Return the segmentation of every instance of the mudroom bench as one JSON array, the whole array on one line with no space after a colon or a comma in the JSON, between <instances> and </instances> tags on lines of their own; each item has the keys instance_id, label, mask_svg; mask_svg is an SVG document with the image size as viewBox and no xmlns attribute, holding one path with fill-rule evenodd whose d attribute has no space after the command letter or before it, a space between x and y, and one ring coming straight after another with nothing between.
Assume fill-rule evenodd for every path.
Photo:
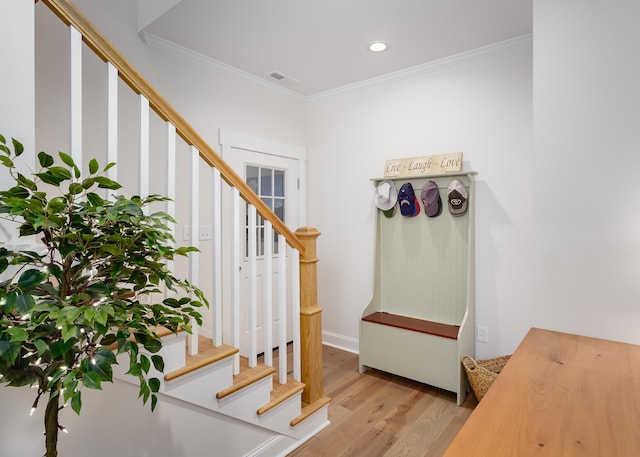
<instances>
[{"instance_id":1,"label":"mudroom bench","mask_svg":"<svg viewBox=\"0 0 640 457\"><path fill-rule=\"evenodd\" d=\"M373 297L362 313L360 325L360 371L374 368L441 388L456 393L458 405L463 402L467 393L466 378L460 360L464 354L475 355L474 334L474 242L473 231L474 209L474 172L460 172L416 178L400 177L392 180L398 189L406 182L411 182L419 200L422 187L430 180L437 184L442 201L442 213L435 217L428 217L422 212L414 217L402 216L398 210L391 218L386 216L376 209L376 226ZM453 179L459 180L468 191L468 210L462 215L450 215L447 205L447 189ZM383 180L375 179L376 185Z\"/></svg>"}]
</instances>

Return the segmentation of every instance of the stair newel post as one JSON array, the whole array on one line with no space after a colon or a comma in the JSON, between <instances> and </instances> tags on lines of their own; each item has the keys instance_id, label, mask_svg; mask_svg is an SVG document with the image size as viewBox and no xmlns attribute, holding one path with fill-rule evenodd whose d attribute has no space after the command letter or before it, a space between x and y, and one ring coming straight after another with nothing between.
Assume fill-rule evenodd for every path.
<instances>
[{"instance_id":1,"label":"stair newel post","mask_svg":"<svg viewBox=\"0 0 640 457\"><path fill-rule=\"evenodd\" d=\"M306 386L302 394L302 401L309 404L323 397L322 352L322 309L317 303L317 273L316 240L321 233L313 227L301 227L294 233L304 246L304 253L300 255L300 324L301 346L301 380Z\"/></svg>"}]
</instances>

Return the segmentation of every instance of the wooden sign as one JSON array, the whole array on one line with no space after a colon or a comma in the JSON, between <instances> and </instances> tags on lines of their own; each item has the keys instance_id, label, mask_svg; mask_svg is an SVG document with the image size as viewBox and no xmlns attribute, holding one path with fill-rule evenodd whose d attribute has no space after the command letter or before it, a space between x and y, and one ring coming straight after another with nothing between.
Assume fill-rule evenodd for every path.
<instances>
[{"instance_id":1,"label":"wooden sign","mask_svg":"<svg viewBox=\"0 0 640 457\"><path fill-rule=\"evenodd\" d=\"M458 172L462 170L462 152L418 157L387 160L385 166L384 177L426 176L427 175L448 173L451 172Z\"/></svg>"}]
</instances>

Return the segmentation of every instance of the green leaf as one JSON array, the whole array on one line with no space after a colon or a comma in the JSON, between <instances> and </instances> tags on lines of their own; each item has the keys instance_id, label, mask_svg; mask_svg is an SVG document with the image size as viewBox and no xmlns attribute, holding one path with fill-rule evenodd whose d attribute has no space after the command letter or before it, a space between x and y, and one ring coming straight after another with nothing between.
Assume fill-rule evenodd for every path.
<instances>
[{"instance_id":1,"label":"green leaf","mask_svg":"<svg viewBox=\"0 0 640 457\"><path fill-rule=\"evenodd\" d=\"M13 365L15 361L19 356L20 352L21 345L17 343L9 341L3 337L0 341L0 358Z\"/></svg>"},{"instance_id":2,"label":"green leaf","mask_svg":"<svg viewBox=\"0 0 640 457\"><path fill-rule=\"evenodd\" d=\"M143 380L140 381L140 386L139 397L143 397L143 403L147 402L151 392L147 383Z\"/></svg>"},{"instance_id":3,"label":"green leaf","mask_svg":"<svg viewBox=\"0 0 640 457\"><path fill-rule=\"evenodd\" d=\"M97 207L104 206L105 202L105 200L97 194L92 192L91 192L87 194L87 199L92 206Z\"/></svg>"},{"instance_id":4,"label":"green leaf","mask_svg":"<svg viewBox=\"0 0 640 457\"><path fill-rule=\"evenodd\" d=\"M95 185L95 179L93 178L87 178L82 181L82 186L84 189L88 189Z\"/></svg>"},{"instance_id":5,"label":"green leaf","mask_svg":"<svg viewBox=\"0 0 640 457\"><path fill-rule=\"evenodd\" d=\"M17 177L18 177L17 182L21 185L33 191L37 191L37 187L33 181L27 178L23 175L19 173L18 172Z\"/></svg>"},{"instance_id":6,"label":"green leaf","mask_svg":"<svg viewBox=\"0 0 640 457\"><path fill-rule=\"evenodd\" d=\"M50 379L48 380L47 389L51 389L51 387L55 385L60 378L65 374L65 371L61 369L58 369Z\"/></svg>"},{"instance_id":7,"label":"green leaf","mask_svg":"<svg viewBox=\"0 0 640 457\"><path fill-rule=\"evenodd\" d=\"M75 182L69 184L69 191L72 195L76 195L80 194L84 191L84 187L79 183L75 183Z\"/></svg>"},{"instance_id":8,"label":"green leaf","mask_svg":"<svg viewBox=\"0 0 640 457\"><path fill-rule=\"evenodd\" d=\"M72 167L75 165L73 158L69 155L61 151L60 150L59 155L61 159L67 166Z\"/></svg>"},{"instance_id":9,"label":"green leaf","mask_svg":"<svg viewBox=\"0 0 640 457\"><path fill-rule=\"evenodd\" d=\"M141 367L139 363L134 363L130 364L130 367L126 374L129 374L133 376L141 376L142 372Z\"/></svg>"},{"instance_id":10,"label":"green leaf","mask_svg":"<svg viewBox=\"0 0 640 457\"><path fill-rule=\"evenodd\" d=\"M120 189L122 186L118 183L112 180L105 177L100 176L96 176L98 177L95 177L96 182L98 182L98 187L101 188L109 189L114 190Z\"/></svg>"},{"instance_id":11,"label":"green leaf","mask_svg":"<svg viewBox=\"0 0 640 457\"><path fill-rule=\"evenodd\" d=\"M92 175L93 174L97 172L99 168L99 164L98 163L95 159L91 159L89 162L89 171Z\"/></svg>"},{"instance_id":12,"label":"green leaf","mask_svg":"<svg viewBox=\"0 0 640 457\"><path fill-rule=\"evenodd\" d=\"M66 342L72 338L76 337L78 333L78 329L73 323L69 323L71 324L64 325L62 329L62 340Z\"/></svg>"},{"instance_id":13,"label":"green leaf","mask_svg":"<svg viewBox=\"0 0 640 457\"><path fill-rule=\"evenodd\" d=\"M150 378L148 382L149 384L150 390L155 393L159 392L160 386L161 384L159 379L155 378Z\"/></svg>"},{"instance_id":14,"label":"green leaf","mask_svg":"<svg viewBox=\"0 0 640 457\"><path fill-rule=\"evenodd\" d=\"M29 269L22 273L18 282L18 287L22 289L26 289L31 288L36 285L41 283L47 278L47 274L41 271L33 269Z\"/></svg>"},{"instance_id":15,"label":"green leaf","mask_svg":"<svg viewBox=\"0 0 640 457\"><path fill-rule=\"evenodd\" d=\"M116 335L112 334L109 334L104 336L100 342L101 346L109 346L113 344L117 341Z\"/></svg>"},{"instance_id":16,"label":"green leaf","mask_svg":"<svg viewBox=\"0 0 640 457\"><path fill-rule=\"evenodd\" d=\"M38 153L38 158L39 162L42 167L48 167L52 165L53 165L54 161L53 157L45 152L42 151Z\"/></svg>"},{"instance_id":17,"label":"green leaf","mask_svg":"<svg viewBox=\"0 0 640 457\"><path fill-rule=\"evenodd\" d=\"M115 355L109 349L101 349L96 352L91 359L86 358L82 361L81 366L82 371L86 374L90 373L94 373L99 381L112 381L113 374L111 365L116 363Z\"/></svg>"},{"instance_id":18,"label":"green leaf","mask_svg":"<svg viewBox=\"0 0 640 457\"><path fill-rule=\"evenodd\" d=\"M5 313L9 314L14 310L16 303L16 299L17 295L14 291L7 293L0 297L0 307Z\"/></svg>"},{"instance_id":19,"label":"green leaf","mask_svg":"<svg viewBox=\"0 0 640 457\"><path fill-rule=\"evenodd\" d=\"M144 373L148 373L151 365L149 358L144 355L140 355L140 364L142 369Z\"/></svg>"},{"instance_id":20,"label":"green leaf","mask_svg":"<svg viewBox=\"0 0 640 457\"><path fill-rule=\"evenodd\" d=\"M42 356L48 349L48 347L45 341L41 339L35 339L34 343L38 351L38 356Z\"/></svg>"},{"instance_id":21,"label":"green leaf","mask_svg":"<svg viewBox=\"0 0 640 457\"><path fill-rule=\"evenodd\" d=\"M75 372L70 372L65 378L63 382L64 392L63 400L65 403L71 398L75 395L78 383L78 382L75 378Z\"/></svg>"},{"instance_id":22,"label":"green leaf","mask_svg":"<svg viewBox=\"0 0 640 457\"><path fill-rule=\"evenodd\" d=\"M4 331L11 336L10 342L20 342L28 340L29 338L28 332L24 329L20 327L12 327L7 329Z\"/></svg>"},{"instance_id":23,"label":"green leaf","mask_svg":"<svg viewBox=\"0 0 640 457\"><path fill-rule=\"evenodd\" d=\"M107 323L108 315L106 311L101 309L96 313L95 317L95 321L99 324L104 326L108 324Z\"/></svg>"},{"instance_id":24,"label":"green leaf","mask_svg":"<svg viewBox=\"0 0 640 457\"><path fill-rule=\"evenodd\" d=\"M101 390L101 382L100 377L98 373L94 371L89 372L85 373L82 379L83 385L88 388Z\"/></svg>"},{"instance_id":25,"label":"green leaf","mask_svg":"<svg viewBox=\"0 0 640 457\"><path fill-rule=\"evenodd\" d=\"M82 313L84 311L80 308L76 306L66 306L62 311L65 317L69 323L73 323Z\"/></svg>"},{"instance_id":26,"label":"green leaf","mask_svg":"<svg viewBox=\"0 0 640 457\"><path fill-rule=\"evenodd\" d=\"M35 300L33 296L29 294L25 293L26 294L18 294L15 299L14 308L20 315L27 315L32 309L35 305Z\"/></svg>"},{"instance_id":27,"label":"green leaf","mask_svg":"<svg viewBox=\"0 0 640 457\"><path fill-rule=\"evenodd\" d=\"M0 161L4 166L8 168L12 168L14 167L14 163L13 162L10 158L3 155L4 156L0 156Z\"/></svg>"},{"instance_id":28,"label":"green leaf","mask_svg":"<svg viewBox=\"0 0 640 457\"><path fill-rule=\"evenodd\" d=\"M157 395L153 394L151 396L151 411L153 412L155 409L157 405L158 399Z\"/></svg>"},{"instance_id":29,"label":"green leaf","mask_svg":"<svg viewBox=\"0 0 640 457\"><path fill-rule=\"evenodd\" d=\"M71 174L69 170L65 168L56 166L51 166L48 170L54 176L58 178L63 181L71 179Z\"/></svg>"},{"instance_id":30,"label":"green leaf","mask_svg":"<svg viewBox=\"0 0 640 457\"><path fill-rule=\"evenodd\" d=\"M50 345L51 358L54 359L69 352L77 341L74 337L72 339L65 341L59 340L52 343Z\"/></svg>"},{"instance_id":31,"label":"green leaf","mask_svg":"<svg viewBox=\"0 0 640 457\"><path fill-rule=\"evenodd\" d=\"M67 205L67 200L63 197L57 196L59 197L55 197L50 200L47 206L47 211L50 213L57 214L65 209Z\"/></svg>"},{"instance_id":32,"label":"green leaf","mask_svg":"<svg viewBox=\"0 0 640 457\"><path fill-rule=\"evenodd\" d=\"M13 148L14 146L14 152L16 157L20 156L24 151L24 148L22 144L14 138L12 138Z\"/></svg>"},{"instance_id":33,"label":"green leaf","mask_svg":"<svg viewBox=\"0 0 640 457\"><path fill-rule=\"evenodd\" d=\"M79 416L82 406L81 395L81 391L76 391L73 396L71 403L71 406L74 412L75 411Z\"/></svg>"},{"instance_id":34,"label":"green leaf","mask_svg":"<svg viewBox=\"0 0 640 457\"><path fill-rule=\"evenodd\" d=\"M101 246L101 250L110 254L114 256L118 256L122 255L122 251L117 245L111 244L105 244Z\"/></svg>"},{"instance_id":35,"label":"green leaf","mask_svg":"<svg viewBox=\"0 0 640 457\"><path fill-rule=\"evenodd\" d=\"M152 338L144 342L144 347L148 352L153 353L157 353L162 347L162 343L160 339L159 339Z\"/></svg>"},{"instance_id":36,"label":"green leaf","mask_svg":"<svg viewBox=\"0 0 640 457\"><path fill-rule=\"evenodd\" d=\"M162 356L157 355L153 355L151 358L153 364L156 370L160 372L164 372L164 361Z\"/></svg>"}]
</instances>

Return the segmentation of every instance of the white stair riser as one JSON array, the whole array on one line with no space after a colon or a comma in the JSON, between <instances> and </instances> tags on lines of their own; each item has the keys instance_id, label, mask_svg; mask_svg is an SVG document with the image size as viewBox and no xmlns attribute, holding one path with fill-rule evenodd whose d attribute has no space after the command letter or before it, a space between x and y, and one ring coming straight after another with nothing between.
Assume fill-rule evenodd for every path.
<instances>
[{"instance_id":1,"label":"white stair riser","mask_svg":"<svg viewBox=\"0 0 640 457\"><path fill-rule=\"evenodd\" d=\"M301 413L301 397L302 393L300 392L260 416L257 416L257 420L256 424L263 427L292 437L296 437L295 429L290 426L291 419L298 417Z\"/></svg>"}]
</instances>

